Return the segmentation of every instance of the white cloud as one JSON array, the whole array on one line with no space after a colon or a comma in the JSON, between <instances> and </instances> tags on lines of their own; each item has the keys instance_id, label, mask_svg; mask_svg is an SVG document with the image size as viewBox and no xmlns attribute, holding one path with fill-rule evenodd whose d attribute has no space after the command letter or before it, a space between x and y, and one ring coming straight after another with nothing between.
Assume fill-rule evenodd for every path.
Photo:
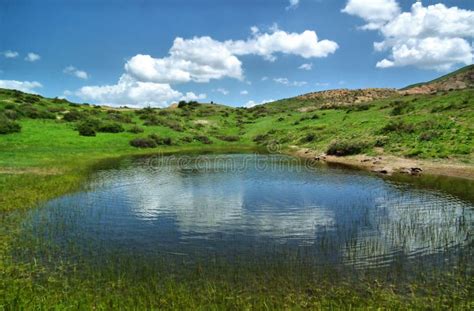
<instances>
[{"instance_id":1,"label":"white cloud","mask_svg":"<svg viewBox=\"0 0 474 311\"><path fill-rule=\"evenodd\" d=\"M253 100L248 101L244 106L244 107L249 108L259 105L260 105L267 103L276 101L273 99L266 99L259 102L257 102Z\"/></svg>"},{"instance_id":2,"label":"white cloud","mask_svg":"<svg viewBox=\"0 0 474 311\"><path fill-rule=\"evenodd\" d=\"M190 101L194 101L201 100L207 98L207 95L205 94L196 94L192 92L188 92L178 100Z\"/></svg>"},{"instance_id":3,"label":"white cloud","mask_svg":"<svg viewBox=\"0 0 474 311\"><path fill-rule=\"evenodd\" d=\"M40 55L30 52L30 54L29 52L25 58L25 61L32 62L34 62L40 60Z\"/></svg>"},{"instance_id":4,"label":"white cloud","mask_svg":"<svg viewBox=\"0 0 474 311\"><path fill-rule=\"evenodd\" d=\"M360 28L364 29L371 30L377 29L381 26L387 22L391 20L400 13L400 8L398 4L395 0L349 0L346 5L342 12L352 15L357 16L365 20L368 23Z\"/></svg>"},{"instance_id":5,"label":"white cloud","mask_svg":"<svg viewBox=\"0 0 474 311\"><path fill-rule=\"evenodd\" d=\"M150 82L141 82L124 73L120 78L117 84L113 85L95 86L87 86L83 87L76 92L76 96L88 101L92 101L96 103L114 106L125 106L137 107L150 106L163 107L167 106L170 101L182 98L196 96L191 93L183 94L171 88L169 84L156 83Z\"/></svg>"},{"instance_id":6,"label":"white cloud","mask_svg":"<svg viewBox=\"0 0 474 311\"><path fill-rule=\"evenodd\" d=\"M286 10L293 9L297 8L299 4L299 0L289 0L289 4L286 8Z\"/></svg>"},{"instance_id":7,"label":"white cloud","mask_svg":"<svg viewBox=\"0 0 474 311\"><path fill-rule=\"evenodd\" d=\"M250 93L246 90L243 90L239 93L242 95L247 95Z\"/></svg>"},{"instance_id":8,"label":"white cloud","mask_svg":"<svg viewBox=\"0 0 474 311\"><path fill-rule=\"evenodd\" d=\"M258 55L263 57L267 60L272 61L276 60L276 53L290 54L300 56L304 58L315 58L326 57L336 51L339 45L336 42L328 40L319 40L315 31L306 30L301 33L288 33L281 30L275 25L272 29L272 33L262 33L258 32L254 33L252 37L246 40L226 41L225 44L232 53L236 55Z\"/></svg>"},{"instance_id":9,"label":"white cloud","mask_svg":"<svg viewBox=\"0 0 474 311\"><path fill-rule=\"evenodd\" d=\"M15 51L7 50L2 53L5 58L15 58L19 56L19 53Z\"/></svg>"},{"instance_id":10,"label":"white cloud","mask_svg":"<svg viewBox=\"0 0 474 311\"><path fill-rule=\"evenodd\" d=\"M242 63L237 56L250 55L258 55L267 60L276 61L276 53L296 55L304 58L325 57L335 52L338 47L337 43L329 40L319 40L315 31L307 30L301 33L290 33L280 30L276 27L272 27L271 33L262 33L254 25L251 29L252 36L246 40L228 40L223 42L215 40L210 37L195 37L191 39L176 38L169 52L169 56L162 58L155 58L149 55L138 54L127 61L125 68L126 72L138 80L146 82L165 83L204 82L208 82L213 79L231 78L243 80L243 74Z\"/></svg>"},{"instance_id":11,"label":"white cloud","mask_svg":"<svg viewBox=\"0 0 474 311\"><path fill-rule=\"evenodd\" d=\"M131 58L125 65L125 69L129 74L142 81L162 83L180 83L193 81L196 82L208 82L212 79L220 79L226 77L242 79L243 75L240 60L227 49L224 44L209 37L197 37L187 40L180 38L176 38L170 51L170 56L163 58L154 58L149 55L143 55L139 54Z\"/></svg>"},{"instance_id":12,"label":"white cloud","mask_svg":"<svg viewBox=\"0 0 474 311\"><path fill-rule=\"evenodd\" d=\"M291 81L286 78L274 78L273 80L274 82L288 86L293 86L300 87L305 85L308 83L305 81Z\"/></svg>"},{"instance_id":13,"label":"white cloud","mask_svg":"<svg viewBox=\"0 0 474 311\"><path fill-rule=\"evenodd\" d=\"M300 66L298 68L302 70L306 70L308 71L312 70L312 68L313 64L311 63L305 63Z\"/></svg>"},{"instance_id":14,"label":"white cloud","mask_svg":"<svg viewBox=\"0 0 474 311\"><path fill-rule=\"evenodd\" d=\"M6 80L0 80L0 88L11 89L19 90L20 91L30 93L36 93L34 89L41 88L42 84L38 82L34 81L30 82L31 81L26 81Z\"/></svg>"},{"instance_id":15,"label":"white cloud","mask_svg":"<svg viewBox=\"0 0 474 311\"><path fill-rule=\"evenodd\" d=\"M261 81L267 81L269 78L267 76L263 76L261 79Z\"/></svg>"},{"instance_id":16,"label":"white cloud","mask_svg":"<svg viewBox=\"0 0 474 311\"><path fill-rule=\"evenodd\" d=\"M76 77L84 80L88 79L88 75L87 72L78 69L73 66L68 66L62 71L66 74L72 75Z\"/></svg>"},{"instance_id":17,"label":"white cloud","mask_svg":"<svg viewBox=\"0 0 474 311\"><path fill-rule=\"evenodd\" d=\"M229 93L230 92L226 89L222 88L219 88L215 89L212 91L220 93L224 95L228 95Z\"/></svg>"},{"instance_id":18,"label":"white cloud","mask_svg":"<svg viewBox=\"0 0 474 311\"><path fill-rule=\"evenodd\" d=\"M397 14L391 18L375 24L370 16L361 14L354 14L363 18L375 27L365 27L369 29L378 30L383 37L383 41L374 43L374 49L380 52L389 51L389 57L383 59L375 65L379 68L385 68L401 66L414 66L425 69L448 70L457 64L472 64L474 57L473 44L467 40L474 38L474 11L461 9L454 7L449 8L442 4L431 5L426 7L420 2L416 2L412 6L410 11ZM346 13L353 14L345 9Z\"/></svg>"}]
</instances>

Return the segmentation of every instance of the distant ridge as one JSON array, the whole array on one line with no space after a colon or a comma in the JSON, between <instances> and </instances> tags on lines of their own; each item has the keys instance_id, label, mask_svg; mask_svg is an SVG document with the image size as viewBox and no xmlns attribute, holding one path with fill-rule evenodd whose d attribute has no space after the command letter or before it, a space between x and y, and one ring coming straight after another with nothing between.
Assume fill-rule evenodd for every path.
<instances>
[{"instance_id":1,"label":"distant ridge","mask_svg":"<svg viewBox=\"0 0 474 311\"><path fill-rule=\"evenodd\" d=\"M399 90L406 94L425 94L434 93L440 91L446 91L463 89L470 88L474 88L474 65L469 65L460 69L440 77L431 81L413 84Z\"/></svg>"}]
</instances>

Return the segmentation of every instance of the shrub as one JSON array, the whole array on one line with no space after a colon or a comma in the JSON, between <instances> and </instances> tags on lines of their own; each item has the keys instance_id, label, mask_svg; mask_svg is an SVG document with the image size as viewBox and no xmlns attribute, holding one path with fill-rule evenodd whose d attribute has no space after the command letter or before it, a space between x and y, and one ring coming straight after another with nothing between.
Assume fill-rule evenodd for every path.
<instances>
[{"instance_id":1,"label":"shrub","mask_svg":"<svg viewBox=\"0 0 474 311\"><path fill-rule=\"evenodd\" d=\"M80 136L89 136L91 137L96 136L96 131L94 127L90 124L86 123L81 123L83 124L79 124L77 128Z\"/></svg>"},{"instance_id":2,"label":"shrub","mask_svg":"<svg viewBox=\"0 0 474 311\"><path fill-rule=\"evenodd\" d=\"M215 136L219 139L223 141L231 142L235 142L240 140L240 137L238 136L228 136L223 135L219 136Z\"/></svg>"},{"instance_id":3,"label":"shrub","mask_svg":"<svg viewBox=\"0 0 474 311\"><path fill-rule=\"evenodd\" d=\"M56 113L65 111L65 108L63 107L48 107L47 109L49 112Z\"/></svg>"},{"instance_id":4,"label":"shrub","mask_svg":"<svg viewBox=\"0 0 474 311\"><path fill-rule=\"evenodd\" d=\"M316 139L316 135L313 133L310 133L306 134L303 138L302 137L300 141L303 143L308 143L314 141Z\"/></svg>"},{"instance_id":5,"label":"shrub","mask_svg":"<svg viewBox=\"0 0 474 311\"><path fill-rule=\"evenodd\" d=\"M84 114L78 111L75 110L71 110L73 111L68 112L63 115L63 120L67 121L68 122L74 122L80 120L84 118Z\"/></svg>"},{"instance_id":6,"label":"shrub","mask_svg":"<svg viewBox=\"0 0 474 311\"><path fill-rule=\"evenodd\" d=\"M171 145L172 143L172 139L168 137L162 138L164 137L161 137L156 134L151 134L147 137L149 138L153 140L154 140L157 145Z\"/></svg>"},{"instance_id":7,"label":"shrub","mask_svg":"<svg viewBox=\"0 0 474 311\"><path fill-rule=\"evenodd\" d=\"M178 108L194 108L198 106L200 104L196 101L190 101L188 102L184 101L180 101L178 104Z\"/></svg>"},{"instance_id":8,"label":"shrub","mask_svg":"<svg viewBox=\"0 0 474 311\"><path fill-rule=\"evenodd\" d=\"M99 124L98 130L99 132L112 133L119 133L124 131L124 128L118 123L105 123L100 125Z\"/></svg>"},{"instance_id":9,"label":"shrub","mask_svg":"<svg viewBox=\"0 0 474 311\"><path fill-rule=\"evenodd\" d=\"M434 131L428 131L423 133L419 136L419 140L422 141L430 141L434 139L439 137L441 135L438 132Z\"/></svg>"},{"instance_id":10,"label":"shrub","mask_svg":"<svg viewBox=\"0 0 474 311\"><path fill-rule=\"evenodd\" d=\"M47 111L39 110L36 108L30 105L22 105L21 109L26 117L33 119L54 119L56 118L55 114Z\"/></svg>"},{"instance_id":11,"label":"shrub","mask_svg":"<svg viewBox=\"0 0 474 311\"><path fill-rule=\"evenodd\" d=\"M268 135L258 134L260 135L256 135L253 139L254 142L258 143L262 143L268 139Z\"/></svg>"},{"instance_id":12,"label":"shrub","mask_svg":"<svg viewBox=\"0 0 474 311\"><path fill-rule=\"evenodd\" d=\"M329 155L342 156L358 154L362 152L367 146L367 144L363 142L357 141L333 141L328 147L326 153Z\"/></svg>"},{"instance_id":13,"label":"shrub","mask_svg":"<svg viewBox=\"0 0 474 311\"><path fill-rule=\"evenodd\" d=\"M196 135L198 136L194 136L194 140L196 140L204 144L210 144L214 143L206 136L202 135Z\"/></svg>"},{"instance_id":14,"label":"shrub","mask_svg":"<svg viewBox=\"0 0 474 311\"><path fill-rule=\"evenodd\" d=\"M0 134L4 134L17 133L21 131L21 126L20 124L16 122L0 116Z\"/></svg>"},{"instance_id":15,"label":"shrub","mask_svg":"<svg viewBox=\"0 0 474 311\"><path fill-rule=\"evenodd\" d=\"M130 145L134 147L141 148L153 148L157 147L157 143L156 142L154 139L147 137L149 138L136 138L130 141Z\"/></svg>"},{"instance_id":16,"label":"shrub","mask_svg":"<svg viewBox=\"0 0 474 311\"><path fill-rule=\"evenodd\" d=\"M19 117L19 115L17 111L8 109L3 112L4 116L11 120L17 120Z\"/></svg>"},{"instance_id":17,"label":"shrub","mask_svg":"<svg viewBox=\"0 0 474 311\"><path fill-rule=\"evenodd\" d=\"M127 123L132 123L132 118L130 115L117 112L109 110L107 113L108 113L107 118L110 120L118 122Z\"/></svg>"},{"instance_id":18,"label":"shrub","mask_svg":"<svg viewBox=\"0 0 474 311\"><path fill-rule=\"evenodd\" d=\"M188 136L184 136L186 137L183 137L179 140L186 143L191 143L193 140L193 138Z\"/></svg>"},{"instance_id":19,"label":"shrub","mask_svg":"<svg viewBox=\"0 0 474 311\"><path fill-rule=\"evenodd\" d=\"M131 127L128 131L128 132L136 134L141 133L145 132L144 131L144 129L140 127L135 125L136 126Z\"/></svg>"},{"instance_id":20,"label":"shrub","mask_svg":"<svg viewBox=\"0 0 474 311\"><path fill-rule=\"evenodd\" d=\"M387 144L389 140L388 137L384 136L380 136L382 137L377 137L377 139L375 141L374 146L377 147L383 147Z\"/></svg>"},{"instance_id":21,"label":"shrub","mask_svg":"<svg viewBox=\"0 0 474 311\"><path fill-rule=\"evenodd\" d=\"M411 133L415 132L415 128L414 125L405 123L402 121L390 121L388 124L383 127L380 131L382 134L391 133L389 132L407 133Z\"/></svg>"},{"instance_id":22,"label":"shrub","mask_svg":"<svg viewBox=\"0 0 474 311\"><path fill-rule=\"evenodd\" d=\"M175 121L164 121L163 124L165 126L174 130L174 131L181 132L184 130L182 126L179 122Z\"/></svg>"}]
</instances>

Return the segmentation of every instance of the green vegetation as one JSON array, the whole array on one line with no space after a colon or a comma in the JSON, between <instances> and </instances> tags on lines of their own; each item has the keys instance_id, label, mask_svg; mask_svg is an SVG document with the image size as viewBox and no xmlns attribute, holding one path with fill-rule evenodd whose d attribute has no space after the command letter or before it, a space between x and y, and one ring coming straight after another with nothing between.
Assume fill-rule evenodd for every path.
<instances>
[{"instance_id":1,"label":"green vegetation","mask_svg":"<svg viewBox=\"0 0 474 311\"><path fill-rule=\"evenodd\" d=\"M287 275L247 274L239 280L223 280L218 277L202 280L198 266L193 279L182 280L174 276L167 279L141 271L142 278L118 274L114 271L99 272L92 278L78 272L66 274L68 263L56 264L54 268L17 263L11 255L20 218L6 211L31 207L37 203L78 189L89 174L104 159L121 156L161 152L169 153L178 152L251 150L277 144L283 152L293 145L340 156L362 153L371 154L386 154L432 160L447 159L469 165L474 164L474 90L466 89L417 95L396 95L367 102L341 105L319 99L301 98L286 99L248 109L181 101L176 107L161 109L146 108L138 109L101 107L87 104L75 104L63 99L49 99L12 90L0 90L0 285L0 309L43 308L51 307L81 309L93 306L97 309L132 308L234 308L238 309L309 308L422 308L459 308L472 309L472 278L464 275L451 275L431 281L409 284L403 290L395 289L388 283L360 282L358 286L341 280L340 286L331 286L318 279L292 279Z\"/></svg>"}]
</instances>

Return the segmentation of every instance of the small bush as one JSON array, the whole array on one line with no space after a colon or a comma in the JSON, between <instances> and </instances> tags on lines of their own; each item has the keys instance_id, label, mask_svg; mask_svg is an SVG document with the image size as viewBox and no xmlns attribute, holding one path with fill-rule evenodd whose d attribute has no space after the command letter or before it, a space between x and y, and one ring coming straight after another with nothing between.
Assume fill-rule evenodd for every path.
<instances>
[{"instance_id":1,"label":"small bush","mask_svg":"<svg viewBox=\"0 0 474 311\"><path fill-rule=\"evenodd\" d=\"M194 108L200 105L199 104L197 101L190 101L188 102L184 101L180 101L178 104L178 108Z\"/></svg>"},{"instance_id":2,"label":"small bush","mask_svg":"<svg viewBox=\"0 0 474 311\"><path fill-rule=\"evenodd\" d=\"M145 132L144 131L144 129L140 127L135 125L136 126L131 127L128 131L128 132L136 134L141 133Z\"/></svg>"},{"instance_id":3,"label":"small bush","mask_svg":"<svg viewBox=\"0 0 474 311\"><path fill-rule=\"evenodd\" d=\"M193 138L189 136L184 136L186 137L183 137L179 140L185 143L191 143L193 140Z\"/></svg>"},{"instance_id":4,"label":"small bush","mask_svg":"<svg viewBox=\"0 0 474 311\"><path fill-rule=\"evenodd\" d=\"M391 133L389 132L406 133L411 133L415 132L415 128L414 125L405 123L402 121L390 121L388 124L383 127L380 131L382 134Z\"/></svg>"},{"instance_id":5,"label":"small bush","mask_svg":"<svg viewBox=\"0 0 474 311\"><path fill-rule=\"evenodd\" d=\"M98 129L99 132L110 133L119 133L124 131L124 128L118 123L104 123L99 126Z\"/></svg>"},{"instance_id":6,"label":"small bush","mask_svg":"<svg viewBox=\"0 0 474 311\"><path fill-rule=\"evenodd\" d=\"M26 117L33 119L54 119L56 118L55 114L47 111L39 110L37 108L30 105L25 105L21 107L21 109Z\"/></svg>"},{"instance_id":7,"label":"small bush","mask_svg":"<svg viewBox=\"0 0 474 311\"><path fill-rule=\"evenodd\" d=\"M223 135L219 136L215 136L219 139L223 141L230 142L235 142L240 140L240 137L238 136L226 136Z\"/></svg>"},{"instance_id":8,"label":"small bush","mask_svg":"<svg viewBox=\"0 0 474 311\"><path fill-rule=\"evenodd\" d=\"M268 139L268 135L258 134L260 135L256 135L253 139L254 142L258 143L262 143Z\"/></svg>"},{"instance_id":9,"label":"small bush","mask_svg":"<svg viewBox=\"0 0 474 311\"><path fill-rule=\"evenodd\" d=\"M377 147L383 147L387 144L389 140L388 137L384 136L380 136L382 137L377 137L377 139L375 141L374 146Z\"/></svg>"},{"instance_id":10,"label":"small bush","mask_svg":"<svg viewBox=\"0 0 474 311\"><path fill-rule=\"evenodd\" d=\"M156 134L151 134L147 137L154 140L157 145L171 145L172 143L172 139L168 137L162 138L164 137L161 137Z\"/></svg>"},{"instance_id":11,"label":"small bush","mask_svg":"<svg viewBox=\"0 0 474 311\"><path fill-rule=\"evenodd\" d=\"M129 114L125 114L118 112L109 110L107 113L107 119L111 120L112 121L124 123L132 123L132 118Z\"/></svg>"},{"instance_id":12,"label":"small bush","mask_svg":"<svg viewBox=\"0 0 474 311\"><path fill-rule=\"evenodd\" d=\"M300 141L303 143L307 143L312 142L316 139L316 135L312 133L310 133L306 134L303 138L302 137Z\"/></svg>"},{"instance_id":13,"label":"small bush","mask_svg":"<svg viewBox=\"0 0 474 311\"><path fill-rule=\"evenodd\" d=\"M423 133L419 136L419 140L422 141L430 141L434 139L439 137L441 135L438 132L434 131L428 131Z\"/></svg>"},{"instance_id":14,"label":"small bush","mask_svg":"<svg viewBox=\"0 0 474 311\"><path fill-rule=\"evenodd\" d=\"M153 148L157 147L157 144L155 140L151 138L147 137L149 138L136 138L132 140L129 142L131 146L138 148Z\"/></svg>"},{"instance_id":15,"label":"small bush","mask_svg":"<svg viewBox=\"0 0 474 311\"><path fill-rule=\"evenodd\" d=\"M68 112L63 115L63 120L69 122L74 122L82 119L85 117L84 113L78 112L80 111L73 110L69 112Z\"/></svg>"},{"instance_id":16,"label":"small bush","mask_svg":"<svg viewBox=\"0 0 474 311\"><path fill-rule=\"evenodd\" d=\"M214 143L206 136L202 135L196 135L198 136L194 136L194 140L196 140L204 144L210 144Z\"/></svg>"},{"instance_id":17,"label":"small bush","mask_svg":"<svg viewBox=\"0 0 474 311\"><path fill-rule=\"evenodd\" d=\"M89 124L85 123L81 123L83 124L78 125L77 130L78 128L79 135L83 136L87 136L91 137L96 136L96 131L94 127Z\"/></svg>"},{"instance_id":18,"label":"small bush","mask_svg":"<svg viewBox=\"0 0 474 311\"><path fill-rule=\"evenodd\" d=\"M357 141L334 141L329 145L327 151L325 152L329 155L342 156L359 154L360 153L366 148L367 148L367 144L363 142Z\"/></svg>"},{"instance_id":19,"label":"small bush","mask_svg":"<svg viewBox=\"0 0 474 311\"><path fill-rule=\"evenodd\" d=\"M52 113L55 113L62 112L66 109L63 107L48 107L47 110Z\"/></svg>"},{"instance_id":20,"label":"small bush","mask_svg":"<svg viewBox=\"0 0 474 311\"><path fill-rule=\"evenodd\" d=\"M4 134L17 133L21 131L21 126L20 124L16 122L0 116L0 134Z\"/></svg>"},{"instance_id":21,"label":"small bush","mask_svg":"<svg viewBox=\"0 0 474 311\"><path fill-rule=\"evenodd\" d=\"M3 112L4 116L11 120L17 120L20 116L18 112L14 110L12 110L8 109Z\"/></svg>"}]
</instances>

